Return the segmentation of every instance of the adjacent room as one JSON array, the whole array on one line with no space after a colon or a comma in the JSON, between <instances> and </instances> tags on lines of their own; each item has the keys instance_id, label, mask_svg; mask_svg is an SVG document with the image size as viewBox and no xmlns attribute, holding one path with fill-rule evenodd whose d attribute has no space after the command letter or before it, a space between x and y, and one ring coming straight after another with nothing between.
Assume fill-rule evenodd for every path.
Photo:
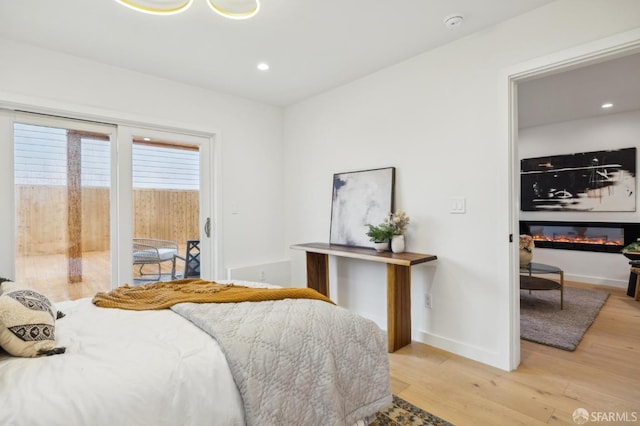
<instances>
[{"instance_id":1,"label":"adjacent room","mask_svg":"<svg viewBox=\"0 0 640 426\"><path fill-rule=\"evenodd\" d=\"M640 56L636 53L580 66L523 82L518 87L518 156L520 160L520 233L533 240L529 249L521 250L521 267L526 277L521 277L521 289L555 290L543 298L527 295L521 306L521 338L573 351L609 296L605 290L579 290L563 285L565 280L595 286L627 288L629 297L635 297L636 274L630 271L630 261L636 255L626 252L639 240L636 206L636 141L640 135L637 124L640 107L637 102L640 87L635 71L640 68Z\"/></svg>"},{"instance_id":2,"label":"adjacent room","mask_svg":"<svg viewBox=\"0 0 640 426\"><path fill-rule=\"evenodd\" d=\"M157 424L221 425L312 424L377 425L616 424L640 422L640 300L638 287L640 223L637 173L640 119L640 3L635 0L407 0L399 3L261 0L34 0L0 5L0 250L0 424ZM37 413L23 407L45 401ZM64 390L51 396L50 382Z\"/></svg>"}]
</instances>

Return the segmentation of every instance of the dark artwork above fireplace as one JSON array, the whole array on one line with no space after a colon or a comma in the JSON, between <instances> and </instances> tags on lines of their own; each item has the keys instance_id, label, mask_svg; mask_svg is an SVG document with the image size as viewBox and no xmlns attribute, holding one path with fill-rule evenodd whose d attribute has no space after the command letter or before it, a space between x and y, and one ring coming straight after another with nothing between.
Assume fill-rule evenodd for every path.
<instances>
[{"instance_id":1,"label":"dark artwork above fireplace","mask_svg":"<svg viewBox=\"0 0 640 426\"><path fill-rule=\"evenodd\" d=\"M601 252L620 253L623 247L637 240L640 236L640 223L587 222L539 221L520 221L520 233L533 236L536 247L547 248Z\"/></svg>"},{"instance_id":2,"label":"dark artwork above fireplace","mask_svg":"<svg viewBox=\"0 0 640 426\"><path fill-rule=\"evenodd\" d=\"M528 211L636 211L636 147L615 150L600 151L532 158L521 160L521 210Z\"/></svg>"}]
</instances>

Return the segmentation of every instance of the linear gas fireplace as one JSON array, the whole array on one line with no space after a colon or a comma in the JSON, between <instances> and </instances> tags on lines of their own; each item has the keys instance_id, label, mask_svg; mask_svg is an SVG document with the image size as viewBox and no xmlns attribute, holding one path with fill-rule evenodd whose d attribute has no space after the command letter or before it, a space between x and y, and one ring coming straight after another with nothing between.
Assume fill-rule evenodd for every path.
<instances>
[{"instance_id":1,"label":"linear gas fireplace","mask_svg":"<svg viewBox=\"0 0 640 426\"><path fill-rule=\"evenodd\" d=\"M536 221L520 221L520 233L533 236L536 247L545 248L602 252L619 253L624 246L636 241L640 236L640 223L591 222Z\"/></svg>"}]
</instances>

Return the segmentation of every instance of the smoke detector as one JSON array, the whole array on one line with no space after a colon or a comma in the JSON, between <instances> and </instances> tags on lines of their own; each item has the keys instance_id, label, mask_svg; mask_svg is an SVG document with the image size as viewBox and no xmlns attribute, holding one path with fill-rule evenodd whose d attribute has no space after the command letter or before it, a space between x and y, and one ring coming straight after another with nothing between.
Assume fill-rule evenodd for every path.
<instances>
[{"instance_id":1,"label":"smoke detector","mask_svg":"<svg viewBox=\"0 0 640 426\"><path fill-rule=\"evenodd\" d=\"M444 25L449 29L455 29L461 26L464 20L464 19L463 15L459 14L453 14L444 18Z\"/></svg>"}]
</instances>

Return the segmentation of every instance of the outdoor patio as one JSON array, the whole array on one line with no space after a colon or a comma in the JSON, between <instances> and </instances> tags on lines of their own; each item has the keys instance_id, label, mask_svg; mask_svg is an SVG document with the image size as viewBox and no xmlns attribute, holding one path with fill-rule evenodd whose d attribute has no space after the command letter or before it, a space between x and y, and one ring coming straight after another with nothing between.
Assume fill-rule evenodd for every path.
<instances>
[{"instance_id":1,"label":"outdoor patio","mask_svg":"<svg viewBox=\"0 0 640 426\"><path fill-rule=\"evenodd\" d=\"M82 282L69 283L67 276L67 259L65 255L61 254L30 256L22 256L17 258L16 263L18 274L16 280L49 297L51 301L56 302L94 296L98 292L110 291L111 287L111 278L110 253L106 251L96 251L92 252L84 252L82 260ZM171 268L171 262L164 262L162 266L163 280L170 280ZM184 269L184 262L180 259L176 259L176 272L180 275ZM146 265L143 271L147 273L156 273L157 265ZM135 281L141 278L138 273L138 266L133 267ZM179 245L179 254L184 255L187 245ZM154 275L143 277L151 282L155 281Z\"/></svg>"}]
</instances>

